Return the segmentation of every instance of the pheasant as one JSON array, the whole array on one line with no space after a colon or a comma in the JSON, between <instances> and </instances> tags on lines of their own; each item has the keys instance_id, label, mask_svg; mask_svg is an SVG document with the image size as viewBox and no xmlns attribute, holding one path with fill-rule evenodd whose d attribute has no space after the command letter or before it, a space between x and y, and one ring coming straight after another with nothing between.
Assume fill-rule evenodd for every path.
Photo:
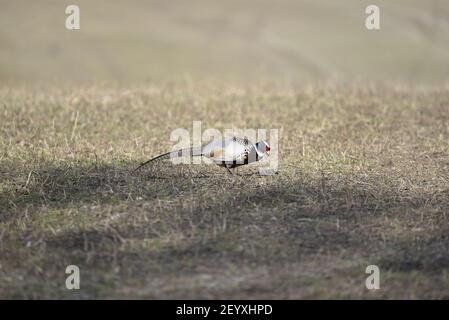
<instances>
[{"instance_id":1,"label":"pheasant","mask_svg":"<svg viewBox=\"0 0 449 320\"><path fill-rule=\"evenodd\" d=\"M270 146L266 141L262 140L253 145L247 138L231 137L225 137L224 139L218 140L214 140L200 147L192 147L166 153L162 154L142 163L133 172L154 161L172 158L177 158L185 156L196 157L206 157L212 160L216 164L227 169L230 174L233 174L230 169L258 161L262 159L265 154L269 154L270 150Z\"/></svg>"}]
</instances>

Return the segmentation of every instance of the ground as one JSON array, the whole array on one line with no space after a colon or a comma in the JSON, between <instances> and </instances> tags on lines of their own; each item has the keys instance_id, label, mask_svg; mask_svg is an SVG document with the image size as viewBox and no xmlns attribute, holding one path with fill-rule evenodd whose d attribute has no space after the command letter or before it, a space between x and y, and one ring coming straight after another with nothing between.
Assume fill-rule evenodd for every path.
<instances>
[{"instance_id":1,"label":"ground","mask_svg":"<svg viewBox=\"0 0 449 320\"><path fill-rule=\"evenodd\" d=\"M449 125L449 90L447 86L414 87L389 84L316 85L304 86L269 84L249 86L181 81L168 84L147 83L134 87L103 85L62 89L58 87L31 90L21 87L4 87L0 92L0 298L317 298L449 298L449 217ZM259 176L257 164L240 168L234 176L213 165L174 165L165 160L131 175L129 172L142 161L171 149L170 132L177 128L191 129L193 120L203 120L203 128L279 128L279 171L275 176ZM82 289L70 291L65 288L65 267L73 264L80 267ZM365 289L366 268L370 264L380 268L380 289L372 291Z\"/></svg>"}]
</instances>

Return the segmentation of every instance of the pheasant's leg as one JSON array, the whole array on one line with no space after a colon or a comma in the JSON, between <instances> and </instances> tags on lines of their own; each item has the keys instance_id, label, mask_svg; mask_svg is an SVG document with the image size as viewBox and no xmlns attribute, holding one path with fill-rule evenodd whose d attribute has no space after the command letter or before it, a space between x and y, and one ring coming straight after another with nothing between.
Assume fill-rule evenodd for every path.
<instances>
[{"instance_id":1,"label":"pheasant's leg","mask_svg":"<svg viewBox=\"0 0 449 320\"><path fill-rule=\"evenodd\" d=\"M231 170L230 170L228 166L225 166L225 167L232 176L233 174Z\"/></svg>"}]
</instances>

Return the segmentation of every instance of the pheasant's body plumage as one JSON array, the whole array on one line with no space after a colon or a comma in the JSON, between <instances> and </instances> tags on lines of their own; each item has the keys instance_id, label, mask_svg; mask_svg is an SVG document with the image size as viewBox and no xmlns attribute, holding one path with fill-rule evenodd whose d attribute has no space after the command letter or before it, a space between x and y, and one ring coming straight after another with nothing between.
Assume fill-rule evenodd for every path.
<instances>
[{"instance_id":1,"label":"pheasant's body plumage","mask_svg":"<svg viewBox=\"0 0 449 320\"><path fill-rule=\"evenodd\" d=\"M141 164L136 170L147 164L156 160L183 157L193 157L200 156L209 158L216 164L228 169L233 168L260 160L270 149L267 143L263 140L255 144L251 143L247 138L231 137L225 137L224 139L218 140L214 140L200 147L192 147L166 153L151 159Z\"/></svg>"}]
</instances>

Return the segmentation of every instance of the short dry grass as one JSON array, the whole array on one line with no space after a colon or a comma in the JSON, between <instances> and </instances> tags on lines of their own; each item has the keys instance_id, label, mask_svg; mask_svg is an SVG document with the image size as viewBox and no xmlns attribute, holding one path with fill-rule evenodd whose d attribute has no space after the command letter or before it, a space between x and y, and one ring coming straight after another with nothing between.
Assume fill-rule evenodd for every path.
<instances>
[{"instance_id":1,"label":"short dry grass","mask_svg":"<svg viewBox=\"0 0 449 320\"><path fill-rule=\"evenodd\" d=\"M356 86L289 87L265 85L243 88L220 84L180 83L126 88L104 86L72 89L1 89L0 95L0 298L449 298L449 87L409 88L398 86ZM281 128L279 175L261 177L254 166L240 169L235 177L214 166L175 166L168 162L161 162L134 175L128 174L140 161L171 148L170 132L179 126L191 130L193 120L203 120L203 128ZM371 264L379 265L381 273L381 289L373 293L365 288L365 267ZM81 290L71 292L65 288L65 266L77 264L81 271Z\"/></svg>"}]
</instances>

